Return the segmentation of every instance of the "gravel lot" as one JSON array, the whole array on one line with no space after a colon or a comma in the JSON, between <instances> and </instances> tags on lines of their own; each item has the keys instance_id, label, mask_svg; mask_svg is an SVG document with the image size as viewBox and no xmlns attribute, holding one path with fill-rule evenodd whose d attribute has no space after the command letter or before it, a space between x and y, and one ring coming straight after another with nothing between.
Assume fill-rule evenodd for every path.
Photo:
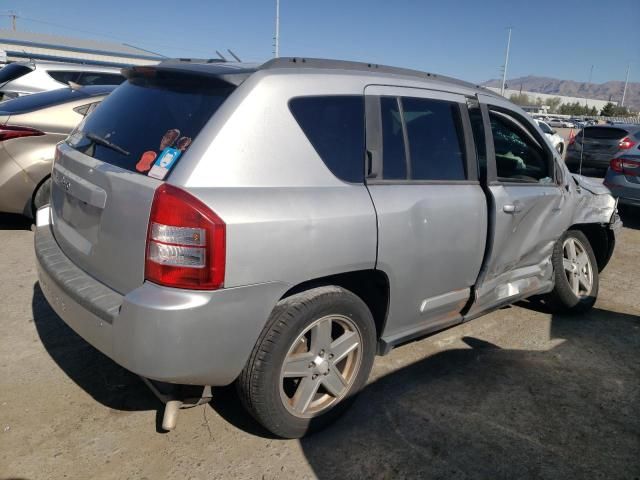
<instances>
[{"instance_id":1,"label":"gravel lot","mask_svg":"<svg viewBox=\"0 0 640 480\"><path fill-rule=\"evenodd\" d=\"M17 217L0 217L0 321L0 478L42 479L211 478L597 478L640 478L640 213L627 218L613 260L601 278L600 297L595 309L582 317L553 316L526 303L507 308L429 338L394 350L389 356L378 358L370 382L354 407L337 425L306 440L286 441L272 438L243 413L230 388L216 390L212 404L181 411L176 431L167 434L157 433L162 406L135 375L130 374L93 349L62 323L45 302L36 279L30 225Z\"/></svg>"}]
</instances>

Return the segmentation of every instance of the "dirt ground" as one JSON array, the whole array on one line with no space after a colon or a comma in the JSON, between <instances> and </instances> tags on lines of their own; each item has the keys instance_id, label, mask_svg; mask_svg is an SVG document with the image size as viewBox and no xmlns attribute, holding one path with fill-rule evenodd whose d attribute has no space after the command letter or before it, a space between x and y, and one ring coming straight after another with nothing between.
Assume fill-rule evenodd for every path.
<instances>
[{"instance_id":1,"label":"dirt ground","mask_svg":"<svg viewBox=\"0 0 640 480\"><path fill-rule=\"evenodd\" d=\"M620 235L616 253L601 279L599 300L594 311L580 317L553 316L525 302L395 350L390 355L377 359L370 381L353 408L332 428L302 441L274 439L243 413L231 388L217 389L212 404L181 411L175 432L157 433L162 407L141 381L87 345L52 312L37 285L30 225L16 217L0 217L0 471L0 479L73 479L337 478L430 478L455 479L572 478L639 479L640 475L640 213L636 212Z\"/></svg>"}]
</instances>

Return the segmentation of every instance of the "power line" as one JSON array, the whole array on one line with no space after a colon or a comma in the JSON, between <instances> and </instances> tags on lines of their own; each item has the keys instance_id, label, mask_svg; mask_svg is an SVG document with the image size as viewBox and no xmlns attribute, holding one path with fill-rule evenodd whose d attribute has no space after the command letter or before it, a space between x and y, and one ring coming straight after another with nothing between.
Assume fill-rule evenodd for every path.
<instances>
[{"instance_id":1,"label":"power line","mask_svg":"<svg viewBox=\"0 0 640 480\"><path fill-rule=\"evenodd\" d=\"M20 19L25 21L47 25L68 30L87 34L100 37L110 38L126 44L127 40L123 38L106 33L81 29L60 24L28 17L19 16ZM195 52L205 53L210 56L211 52L200 49L187 48L170 45L160 44L153 42L149 42L141 37L130 37L143 44L155 47L166 48L177 50Z\"/></svg>"}]
</instances>

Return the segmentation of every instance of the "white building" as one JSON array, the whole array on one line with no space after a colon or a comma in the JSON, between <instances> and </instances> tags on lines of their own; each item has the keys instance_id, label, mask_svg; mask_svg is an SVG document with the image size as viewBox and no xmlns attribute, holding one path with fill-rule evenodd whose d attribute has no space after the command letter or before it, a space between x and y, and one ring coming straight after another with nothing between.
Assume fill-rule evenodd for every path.
<instances>
[{"instance_id":1,"label":"white building","mask_svg":"<svg viewBox=\"0 0 640 480\"><path fill-rule=\"evenodd\" d=\"M29 32L0 29L0 56L6 57L3 62L27 61L31 59L35 60L93 64L111 66L154 64L164 59L162 55L127 44L89 40Z\"/></svg>"},{"instance_id":2,"label":"white building","mask_svg":"<svg viewBox=\"0 0 640 480\"><path fill-rule=\"evenodd\" d=\"M553 94L548 94L526 91L522 91L514 89L505 89L504 96L508 99L513 95L517 95L522 94L527 95L532 102L536 102L539 98L544 106L548 100L552 98L558 98L561 100L561 104L566 104L578 102L582 105L586 105L590 108L595 107L599 113L602 109L609 101L605 100L565 96ZM494 87L486 87L489 89L499 94L500 92L500 88ZM619 103L612 100L612 104L616 105Z\"/></svg>"}]
</instances>

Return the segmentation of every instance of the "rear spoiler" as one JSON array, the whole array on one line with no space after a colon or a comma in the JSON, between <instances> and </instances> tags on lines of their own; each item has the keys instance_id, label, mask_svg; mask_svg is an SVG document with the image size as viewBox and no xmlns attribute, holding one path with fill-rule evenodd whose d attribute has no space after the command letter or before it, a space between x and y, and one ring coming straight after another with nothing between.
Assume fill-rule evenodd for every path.
<instances>
[{"instance_id":1,"label":"rear spoiler","mask_svg":"<svg viewBox=\"0 0 640 480\"><path fill-rule=\"evenodd\" d=\"M160 64L149 66L136 66L122 69L121 72L127 79L138 78L156 78L159 80L183 79L187 81L197 79L201 80L205 78L210 82L223 84L227 86L238 86L258 69L247 64L231 64L222 62L208 63L164 62Z\"/></svg>"}]
</instances>

